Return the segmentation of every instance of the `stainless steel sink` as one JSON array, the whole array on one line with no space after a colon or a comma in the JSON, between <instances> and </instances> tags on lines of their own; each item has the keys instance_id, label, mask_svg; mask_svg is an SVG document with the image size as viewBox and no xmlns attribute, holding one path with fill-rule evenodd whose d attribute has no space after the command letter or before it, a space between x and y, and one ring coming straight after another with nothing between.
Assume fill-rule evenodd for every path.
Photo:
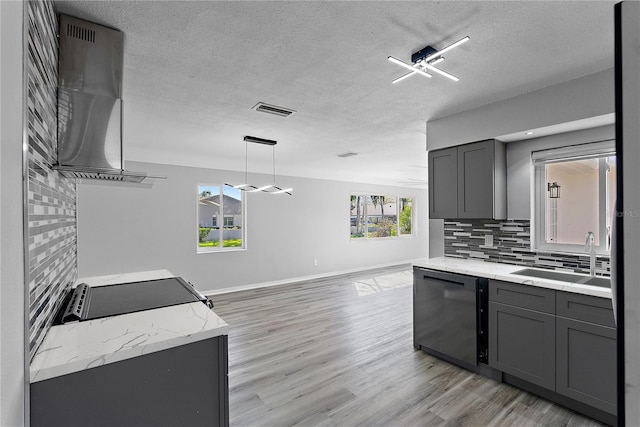
<instances>
[{"instance_id":1,"label":"stainless steel sink","mask_svg":"<svg viewBox=\"0 0 640 427\"><path fill-rule=\"evenodd\" d=\"M559 272L551 270L542 270L527 268L520 270L513 273L514 274L523 275L527 276L540 278L544 279L564 281L569 282L575 283L580 280L585 278L585 276L569 273Z\"/></svg>"},{"instance_id":2,"label":"stainless steel sink","mask_svg":"<svg viewBox=\"0 0 640 427\"><path fill-rule=\"evenodd\" d=\"M605 287L610 288L611 286L611 282L609 278L601 277L592 277L588 279L589 280L578 282L585 284L595 286Z\"/></svg>"},{"instance_id":3,"label":"stainless steel sink","mask_svg":"<svg viewBox=\"0 0 640 427\"><path fill-rule=\"evenodd\" d=\"M551 280L556 280L574 283L584 284L610 288L610 279L603 277L593 277L577 274L567 273L550 270L543 270L528 268L527 268L513 272L514 274Z\"/></svg>"}]
</instances>

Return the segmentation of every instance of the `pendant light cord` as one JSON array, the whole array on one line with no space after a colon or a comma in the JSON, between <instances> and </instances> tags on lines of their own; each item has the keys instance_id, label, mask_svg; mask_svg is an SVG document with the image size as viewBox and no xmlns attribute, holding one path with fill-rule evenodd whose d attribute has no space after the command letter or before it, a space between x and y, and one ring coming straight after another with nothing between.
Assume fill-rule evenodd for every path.
<instances>
[{"instance_id":1,"label":"pendant light cord","mask_svg":"<svg viewBox=\"0 0 640 427\"><path fill-rule=\"evenodd\" d=\"M245 184L248 184L248 142L245 141Z\"/></svg>"}]
</instances>

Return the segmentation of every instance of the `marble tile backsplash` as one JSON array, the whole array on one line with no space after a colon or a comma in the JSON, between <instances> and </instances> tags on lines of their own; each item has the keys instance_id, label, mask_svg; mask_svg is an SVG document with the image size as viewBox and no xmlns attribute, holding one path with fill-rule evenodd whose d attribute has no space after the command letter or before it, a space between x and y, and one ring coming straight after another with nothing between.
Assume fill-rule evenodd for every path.
<instances>
[{"instance_id":1,"label":"marble tile backsplash","mask_svg":"<svg viewBox=\"0 0 640 427\"><path fill-rule=\"evenodd\" d=\"M531 249L530 220L507 220L503 221L489 220L458 220L454 219L444 221L444 252L446 257L468 258L472 259L550 269L572 270L578 273L589 273L589 255L584 255L536 251ZM596 275L610 276L610 256L596 256ZM493 241L493 245L485 245L485 238L488 234Z\"/></svg>"},{"instance_id":2,"label":"marble tile backsplash","mask_svg":"<svg viewBox=\"0 0 640 427\"><path fill-rule=\"evenodd\" d=\"M28 171L27 211L28 242L24 242L28 251L29 327L29 355L31 359L44 338L61 303L61 296L77 278L76 190L75 181L63 177L51 167L56 162L57 128L57 63L58 59L57 18L51 1L27 1L29 29L26 65L28 116L28 142L27 163Z\"/></svg>"}]
</instances>

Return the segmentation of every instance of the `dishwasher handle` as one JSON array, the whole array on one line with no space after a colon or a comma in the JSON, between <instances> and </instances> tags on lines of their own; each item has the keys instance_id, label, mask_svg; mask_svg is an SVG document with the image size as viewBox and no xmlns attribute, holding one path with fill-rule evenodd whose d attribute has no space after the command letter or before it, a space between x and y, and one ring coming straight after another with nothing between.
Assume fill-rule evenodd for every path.
<instances>
[{"instance_id":1,"label":"dishwasher handle","mask_svg":"<svg viewBox=\"0 0 640 427\"><path fill-rule=\"evenodd\" d=\"M445 281L453 285L457 285L461 286L468 287L475 289L478 279L477 277L471 276L462 275L457 273L451 273L431 270L421 269L420 270L423 280L436 279L441 281Z\"/></svg>"}]
</instances>

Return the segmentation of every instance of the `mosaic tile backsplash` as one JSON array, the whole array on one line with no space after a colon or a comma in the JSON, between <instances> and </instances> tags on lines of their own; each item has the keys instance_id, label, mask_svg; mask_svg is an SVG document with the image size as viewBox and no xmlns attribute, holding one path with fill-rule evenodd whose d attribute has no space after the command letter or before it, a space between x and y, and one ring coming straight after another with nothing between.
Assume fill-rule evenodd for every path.
<instances>
[{"instance_id":1,"label":"mosaic tile backsplash","mask_svg":"<svg viewBox=\"0 0 640 427\"><path fill-rule=\"evenodd\" d=\"M531 251L530 220L508 220L504 221L486 220L444 220L444 250L445 256L472 259L550 269L572 270L576 272L589 274L589 258L587 254L583 255L535 251ZM596 256L596 275L610 276L610 256ZM493 235L493 246L485 246L485 235Z\"/></svg>"},{"instance_id":2,"label":"mosaic tile backsplash","mask_svg":"<svg viewBox=\"0 0 640 427\"><path fill-rule=\"evenodd\" d=\"M30 336L29 355L31 359L49 328L61 302L61 295L77 278L76 190L75 182L59 175L52 167L56 160L57 122L56 110L57 100L57 18L51 1L27 1L29 23L28 34L27 78L28 92L28 188L27 197L28 219L28 231L29 331Z\"/></svg>"}]
</instances>

